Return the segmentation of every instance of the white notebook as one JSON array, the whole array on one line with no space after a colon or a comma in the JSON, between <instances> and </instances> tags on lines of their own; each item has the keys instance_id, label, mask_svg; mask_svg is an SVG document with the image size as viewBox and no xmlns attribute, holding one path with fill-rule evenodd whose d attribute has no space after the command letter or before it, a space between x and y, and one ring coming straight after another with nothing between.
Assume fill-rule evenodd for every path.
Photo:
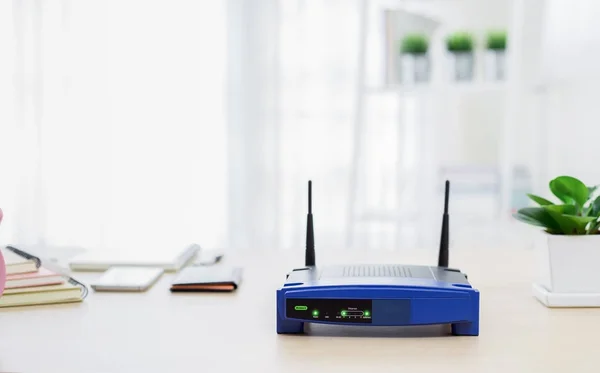
<instances>
[{"instance_id":1,"label":"white notebook","mask_svg":"<svg viewBox=\"0 0 600 373\"><path fill-rule=\"evenodd\" d=\"M104 271L115 266L142 267L152 267L161 268L165 271L170 272L176 272L190 261L196 254L201 249L199 245L193 244L178 250L149 250L146 252L119 251L119 252L109 250L105 251L100 250L96 252L85 253L72 258L69 262L70 269L74 271Z\"/></svg>"},{"instance_id":2,"label":"white notebook","mask_svg":"<svg viewBox=\"0 0 600 373\"><path fill-rule=\"evenodd\" d=\"M40 259L21 250L12 246L0 247L5 263L7 275L35 272L37 271L41 264Z\"/></svg>"},{"instance_id":3,"label":"white notebook","mask_svg":"<svg viewBox=\"0 0 600 373\"><path fill-rule=\"evenodd\" d=\"M88 290L84 285L70 278L67 281L61 284L36 287L32 287L12 289L6 289L0 299L0 308L8 307L53 304L64 303L81 302L87 295Z\"/></svg>"}]
</instances>

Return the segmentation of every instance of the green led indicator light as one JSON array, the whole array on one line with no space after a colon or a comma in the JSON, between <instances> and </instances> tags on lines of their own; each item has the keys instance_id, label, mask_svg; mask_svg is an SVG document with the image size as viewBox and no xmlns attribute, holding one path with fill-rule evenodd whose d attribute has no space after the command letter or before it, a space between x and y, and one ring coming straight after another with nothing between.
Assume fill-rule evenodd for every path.
<instances>
[{"instance_id":1,"label":"green led indicator light","mask_svg":"<svg viewBox=\"0 0 600 373\"><path fill-rule=\"evenodd\" d=\"M347 315L347 311L346 310L342 310L341 312L341 316L344 317Z\"/></svg>"},{"instance_id":2,"label":"green led indicator light","mask_svg":"<svg viewBox=\"0 0 600 373\"><path fill-rule=\"evenodd\" d=\"M312 311L312 315L316 317L317 316L319 316L319 311L315 309L315 310Z\"/></svg>"},{"instance_id":3,"label":"green led indicator light","mask_svg":"<svg viewBox=\"0 0 600 373\"><path fill-rule=\"evenodd\" d=\"M298 311L304 311L308 309L308 307L306 306L295 306L294 309Z\"/></svg>"},{"instance_id":4,"label":"green led indicator light","mask_svg":"<svg viewBox=\"0 0 600 373\"><path fill-rule=\"evenodd\" d=\"M365 317L369 317L370 315L370 311L366 310L365 312L364 310L364 315Z\"/></svg>"}]
</instances>

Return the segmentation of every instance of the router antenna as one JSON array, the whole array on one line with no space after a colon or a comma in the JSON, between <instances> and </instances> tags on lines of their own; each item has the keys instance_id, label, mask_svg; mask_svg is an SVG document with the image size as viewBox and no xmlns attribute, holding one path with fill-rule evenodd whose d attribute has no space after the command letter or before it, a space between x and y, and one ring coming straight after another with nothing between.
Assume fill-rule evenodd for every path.
<instances>
[{"instance_id":1,"label":"router antenna","mask_svg":"<svg viewBox=\"0 0 600 373\"><path fill-rule=\"evenodd\" d=\"M448 208L449 202L450 182L446 179L445 186L445 191L444 210L442 226L440 245L439 250L438 267L448 267L449 263L449 219Z\"/></svg>"},{"instance_id":2,"label":"router antenna","mask_svg":"<svg viewBox=\"0 0 600 373\"><path fill-rule=\"evenodd\" d=\"M312 181L308 181L308 205L307 226L306 243L305 262L305 266L316 266L315 262L314 235L313 223L312 210Z\"/></svg>"}]
</instances>

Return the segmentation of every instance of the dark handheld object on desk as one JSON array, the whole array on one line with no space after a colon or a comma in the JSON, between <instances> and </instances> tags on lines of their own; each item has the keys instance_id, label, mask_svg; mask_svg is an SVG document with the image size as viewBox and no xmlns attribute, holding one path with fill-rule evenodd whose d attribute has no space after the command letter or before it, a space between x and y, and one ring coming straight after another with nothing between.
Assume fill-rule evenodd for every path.
<instances>
[{"instance_id":1,"label":"dark handheld object on desk","mask_svg":"<svg viewBox=\"0 0 600 373\"><path fill-rule=\"evenodd\" d=\"M309 181L309 212L307 222L307 237L305 265L288 273L284 285L277 290L277 334L303 333L305 322L337 325L396 326L450 324L453 335L479 336L479 291L473 288L465 275L460 270L448 268L449 256L449 219L448 210L450 185L447 180L445 187L445 198L438 266L401 265L388 264L376 265L344 265L321 268L316 266L314 251L314 233L312 215L312 183Z\"/></svg>"}]
</instances>

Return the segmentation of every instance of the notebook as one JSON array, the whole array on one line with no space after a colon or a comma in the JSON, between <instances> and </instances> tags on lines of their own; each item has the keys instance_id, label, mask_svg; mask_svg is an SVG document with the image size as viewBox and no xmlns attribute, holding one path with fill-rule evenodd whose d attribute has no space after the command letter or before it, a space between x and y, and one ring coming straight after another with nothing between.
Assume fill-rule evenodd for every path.
<instances>
[{"instance_id":1,"label":"notebook","mask_svg":"<svg viewBox=\"0 0 600 373\"><path fill-rule=\"evenodd\" d=\"M63 284L45 286L9 289L6 289L0 299L0 308L22 306L39 305L65 303L81 302L88 295L88 290L86 286L71 278L67 278Z\"/></svg>"},{"instance_id":2,"label":"notebook","mask_svg":"<svg viewBox=\"0 0 600 373\"><path fill-rule=\"evenodd\" d=\"M8 275L6 278L5 289L12 289L26 287L30 287L60 284L66 281L63 276L42 267L36 272L26 273Z\"/></svg>"},{"instance_id":3,"label":"notebook","mask_svg":"<svg viewBox=\"0 0 600 373\"><path fill-rule=\"evenodd\" d=\"M29 254L19 249L12 246L1 247L0 249L4 258L5 263L6 267L6 275L34 272L39 268L41 264L41 260L37 257Z\"/></svg>"},{"instance_id":4,"label":"notebook","mask_svg":"<svg viewBox=\"0 0 600 373\"><path fill-rule=\"evenodd\" d=\"M242 268L219 267L193 266L183 269L178 277L173 282L170 289L173 292L230 292L236 290L242 281Z\"/></svg>"},{"instance_id":5,"label":"notebook","mask_svg":"<svg viewBox=\"0 0 600 373\"><path fill-rule=\"evenodd\" d=\"M161 268L165 271L170 272L176 272L191 260L200 249L200 245L192 244L180 250L151 250L142 253L129 251L99 250L96 252L85 253L77 256L70 260L69 265L72 271L104 271L115 266L142 267L152 267Z\"/></svg>"}]
</instances>

